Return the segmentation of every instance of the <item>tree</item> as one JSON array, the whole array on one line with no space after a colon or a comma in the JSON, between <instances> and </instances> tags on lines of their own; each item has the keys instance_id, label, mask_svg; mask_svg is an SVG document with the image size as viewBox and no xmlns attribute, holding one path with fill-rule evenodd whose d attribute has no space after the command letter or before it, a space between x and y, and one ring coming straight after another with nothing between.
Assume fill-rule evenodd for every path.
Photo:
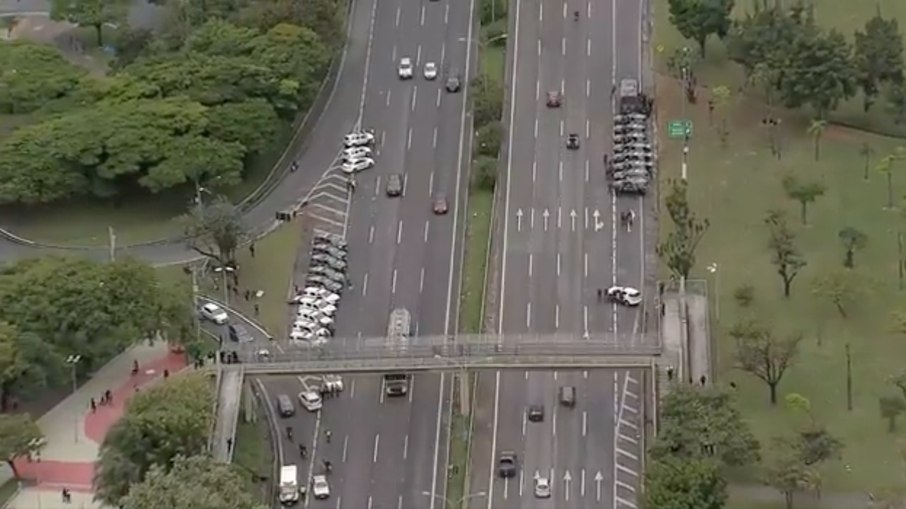
<instances>
[{"instance_id":1,"label":"tree","mask_svg":"<svg viewBox=\"0 0 906 509\"><path fill-rule=\"evenodd\" d=\"M812 203L826 192L826 184L817 181L807 182L801 181L793 175L789 174L783 178L782 183L783 188L788 198L798 201L800 205L800 215L802 224L807 226L808 222L807 210L809 204Z\"/></svg>"},{"instance_id":2,"label":"tree","mask_svg":"<svg viewBox=\"0 0 906 509\"><path fill-rule=\"evenodd\" d=\"M235 252L245 237L240 211L224 197L218 196L210 203L203 203L191 208L189 213L183 217L184 230L189 247L198 253L217 262L221 268L235 263Z\"/></svg>"},{"instance_id":3,"label":"tree","mask_svg":"<svg viewBox=\"0 0 906 509\"><path fill-rule=\"evenodd\" d=\"M213 107L207 110L206 115L208 120L207 131L214 138L228 142L235 142L241 145L251 154L259 153L271 144L278 124L278 116L272 105L263 99L251 99L244 101L224 104Z\"/></svg>"},{"instance_id":4,"label":"tree","mask_svg":"<svg viewBox=\"0 0 906 509\"><path fill-rule=\"evenodd\" d=\"M497 158L500 152L504 134L504 130L501 121L492 121L478 128L475 135L476 139L475 148L477 155Z\"/></svg>"},{"instance_id":5,"label":"tree","mask_svg":"<svg viewBox=\"0 0 906 509\"><path fill-rule=\"evenodd\" d=\"M693 40L698 44L703 59L706 53L706 41L709 35L716 35L722 39L728 34L732 23L730 18L735 2L734 0L711 0L707 1L693 0L669 0L669 18L671 23L685 38Z\"/></svg>"},{"instance_id":6,"label":"tree","mask_svg":"<svg viewBox=\"0 0 906 509\"><path fill-rule=\"evenodd\" d=\"M770 403L775 406L777 402L777 388L790 365L794 362L798 352L798 346L803 337L801 333L792 333L783 338L779 338L762 324L751 320L735 323L729 333L736 342L735 360L738 368L751 374L764 382L769 388Z\"/></svg>"},{"instance_id":7,"label":"tree","mask_svg":"<svg viewBox=\"0 0 906 509\"><path fill-rule=\"evenodd\" d=\"M677 458L667 456L654 461L645 472L646 483L641 506L647 509L722 509L727 501L727 484L713 460Z\"/></svg>"},{"instance_id":8,"label":"tree","mask_svg":"<svg viewBox=\"0 0 906 509\"><path fill-rule=\"evenodd\" d=\"M729 129L727 119L727 113L725 110L729 104L731 99L732 93L729 87L723 85L719 85L712 88L712 95L715 106L721 110L721 119L718 128L718 132L722 146L726 147L729 134Z\"/></svg>"},{"instance_id":9,"label":"tree","mask_svg":"<svg viewBox=\"0 0 906 509\"><path fill-rule=\"evenodd\" d=\"M868 142L863 142L861 147L859 153L864 159L864 168L863 179L867 182L869 179L869 170L871 162L871 158L874 153L874 150Z\"/></svg>"},{"instance_id":10,"label":"tree","mask_svg":"<svg viewBox=\"0 0 906 509\"><path fill-rule=\"evenodd\" d=\"M848 316L846 309L852 303L857 301L864 289L862 276L854 273L848 270L834 270L827 274L816 277L812 283L812 291L815 296L824 298L831 303L838 312L841 318L847 318Z\"/></svg>"},{"instance_id":11,"label":"tree","mask_svg":"<svg viewBox=\"0 0 906 509\"><path fill-rule=\"evenodd\" d=\"M102 29L104 25L125 22L129 6L128 0L51 0L50 18L57 21L67 21L82 26L89 26L95 28L97 45L103 47Z\"/></svg>"},{"instance_id":12,"label":"tree","mask_svg":"<svg viewBox=\"0 0 906 509\"><path fill-rule=\"evenodd\" d=\"M817 472L803 464L797 456L787 451L782 451L764 468L763 479L765 484L774 488L784 496L786 509L793 509L793 497L796 492L807 490L816 490L820 488L820 478Z\"/></svg>"},{"instance_id":13,"label":"tree","mask_svg":"<svg viewBox=\"0 0 906 509\"><path fill-rule=\"evenodd\" d=\"M496 157L481 156L476 159L473 166L474 170L474 184L480 188L490 191L494 189L496 183L498 171L498 161Z\"/></svg>"},{"instance_id":14,"label":"tree","mask_svg":"<svg viewBox=\"0 0 906 509\"><path fill-rule=\"evenodd\" d=\"M87 75L86 71L66 61L54 46L21 41L6 41L0 48L0 69L12 70L16 72L4 72L2 77L4 85L0 97L0 111L9 114L28 114L49 106L54 102L60 102L77 97Z\"/></svg>"},{"instance_id":15,"label":"tree","mask_svg":"<svg viewBox=\"0 0 906 509\"><path fill-rule=\"evenodd\" d=\"M40 451L46 443L43 434L35 421L27 413L15 414L5 414L0 414L0 456L9 466L15 478L19 479L20 475L15 464L15 460L22 457L29 457Z\"/></svg>"},{"instance_id":16,"label":"tree","mask_svg":"<svg viewBox=\"0 0 906 509\"><path fill-rule=\"evenodd\" d=\"M785 67L780 79L779 89L786 107L796 108L810 106L818 119L826 119L828 113L836 109L841 101L851 98L856 92L856 72L851 61L851 48L843 35L833 30L827 33L816 32L808 36L796 37L789 48Z\"/></svg>"},{"instance_id":17,"label":"tree","mask_svg":"<svg viewBox=\"0 0 906 509\"><path fill-rule=\"evenodd\" d=\"M502 117L504 92L497 80L491 79L485 74L481 73L473 79L471 85L473 105L473 118L476 127L480 127L494 121L499 121Z\"/></svg>"},{"instance_id":18,"label":"tree","mask_svg":"<svg viewBox=\"0 0 906 509\"><path fill-rule=\"evenodd\" d=\"M867 235L854 227L847 226L838 231L838 237L843 245L845 254L843 264L847 268L854 268L854 256L856 251L864 249L867 243Z\"/></svg>"},{"instance_id":19,"label":"tree","mask_svg":"<svg viewBox=\"0 0 906 509\"><path fill-rule=\"evenodd\" d=\"M661 405L659 432L650 454L656 461L666 457L675 457L679 459L714 459L732 467L759 462L759 444L734 403L730 394L718 388L701 388L681 384L674 387L664 398Z\"/></svg>"},{"instance_id":20,"label":"tree","mask_svg":"<svg viewBox=\"0 0 906 509\"><path fill-rule=\"evenodd\" d=\"M888 424L888 433L894 433L896 430L896 420L906 409L906 401L900 396L881 396L879 399L879 406L881 417L887 420Z\"/></svg>"},{"instance_id":21,"label":"tree","mask_svg":"<svg viewBox=\"0 0 906 509\"><path fill-rule=\"evenodd\" d=\"M843 442L839 439L831 434L825 427L814 424L798 432L795 439L787 442L788 449L797 453L800 460L805 466L812 466L825 461L838 458L844 446Z\"/></svg>"},{"instance_id":22,"label":"tree","mask_svg":"<svg viewBox=\"0 0 906 509\"><path fill-rule=\"evenodd\" d=\"M779 211L769 211L765 219L765 223L769 230L769 240L768 245L772 252L772 262L775 266L782 280L784 297L789 297L792 283L806 263L795 244L796 237L790 228L783 213Z\"/></svg>"},{"instance_id":23,"label":"tree","mask_svg":"<svg viewBox=\"0 0 906 509\"><path fill-rule=\"evenodd\" d=\"M820 144L821 138L827 126L827 121L822 119L813 119L808 126L807 133L813 137L814 156L816 163L820 158Z\"/></svg>"},{"instance_id":24,"label":"tree","mask_svg":"<svg viewBox=\"0 0 906 509\"><path fill-rule=\"evenodd\" d=\"M168 469L160 465L153 466L142 482L132 487L121 503L122 509L154 509L165 507L172 509L264 509L245 488L242 478L231 465L217 462L209 456L200 455L190 457L178 456L174 458L172 467Z\"/></svg>"},{"instance_id":25,"label":"tree","mask_svg":"<svg viewBox=\"0 0 906 509\"><path fill-rule=\"evenodd\" d=\"M708 219L699 219L691 209L688 200L686 182L681 180L672 180L668 183L670 190L666 200L666 206L674 228L667 236L666 240L658 245L656 250L658 255L664 260L674 277L687 279L695 263L695 252L699 243L710 225Z\"/></svg>"},{"instance_id":26,"label":"tree","mask_svg":"<svg viewBox=\"0 0 906 509\"><path fill-rule=\"evenodd\" d=\"M902 147L897 147L894 152L882 158L881 159L876 166L876 170L885 175L887 184L887 209L893 209L893 184L892 180L895 162L906 157L906 150Z\"/></svg>"},{"instance_id":27,"label":"tree","mask_svg":"<svg viewBox=\"0 0 906 509\"><path fill-rule=\"evenodd\" d=\"M122 500L129 492L131 485L142 482L149 471L154 465L168 470L177 456L193 456L202 452L206 446L212 417L210 411L214 396L206 377L202 373L171 378L162 384L135 395L129 404L121 420L114 424L101 446L94 480L97 499L111 505L120 505Z\"/></svg>"},{"instance_id":28,"label":"tree","mask_svg":"<svg viewBox=\"0 0 906 509\"><path fill-rule=\"evenodd\" d=\"M701 55L690 50L686 47L675 48L673 53L667 60L666 64L668 69L675 78L679 80L685 80L695 67L701 60Z\"/></svg>"},{"instance_id":29,"label":"tree","mask_svg":"<svg viewBox=\"0 0 906 509\"><path fill-rule=\"evenodd\" d=\"M865 23L864 31L857 30L854 35L854 60L859 76L859 83L864 93L864 111L868 111L879 93L882 83L902 84L903 78L903 38L899 31L897 19L886 20L880 16L880 6L876 15Z\"/></svg>"}]
</instances>

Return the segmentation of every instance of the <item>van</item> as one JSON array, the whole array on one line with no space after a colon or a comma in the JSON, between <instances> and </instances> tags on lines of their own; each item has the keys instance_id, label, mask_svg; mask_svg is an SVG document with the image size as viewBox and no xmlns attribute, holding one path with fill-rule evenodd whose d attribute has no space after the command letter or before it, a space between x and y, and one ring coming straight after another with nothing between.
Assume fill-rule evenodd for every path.
<instances>
[{"instance_id":1,"label":"van","mask_svg":"<svg viewBox=\"0 0 906 509\"><path fill-rule=\"evenodd\" d=\"M575 389L573 386L561 386L559 390L559 400L561 405L568 407L574 407L576 398Z\"/></svg>"},{"instance_id":2,"label":"van","mask_svg":"<svg viewBox=\"0 0 906 509\"><path fill-rule=\"evenodd\" d=\"M295 413L295 408L291 398L285 394L281 394L277 396L277 402L279 414L284 417L292 417Z\"/></svg>"}]
</instances>

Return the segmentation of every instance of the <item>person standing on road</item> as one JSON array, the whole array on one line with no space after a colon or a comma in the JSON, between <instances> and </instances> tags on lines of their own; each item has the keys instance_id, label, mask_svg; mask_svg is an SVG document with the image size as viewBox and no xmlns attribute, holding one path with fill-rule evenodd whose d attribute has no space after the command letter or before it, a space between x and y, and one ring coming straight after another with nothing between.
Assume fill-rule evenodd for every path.
<instances>
[{"instance_id":1,"label":"person standing on road","mask_svg":"<svg viewBox=\"0 0 906 509\"><path fill-rule=\"evenodd\" d=\"M329 430L325 430L325 438L327 443L329 443L331 442L332 432Z\"/></svg>"}]
</instances>

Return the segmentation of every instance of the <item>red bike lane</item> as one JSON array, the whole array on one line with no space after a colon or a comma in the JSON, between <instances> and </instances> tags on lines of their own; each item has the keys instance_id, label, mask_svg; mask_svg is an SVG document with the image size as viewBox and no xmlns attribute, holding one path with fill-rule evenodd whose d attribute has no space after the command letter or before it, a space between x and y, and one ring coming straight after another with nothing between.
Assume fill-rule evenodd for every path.
<instances>
[{"instance_id":1,"label":"red bike lane","mask_svg":"<svg viewBox=\"0 0 906 509\"><path fill-rule=\"evenodd\" d=\"M134 394L150 383L162 377L165 370L172 374L181 370L187 365L183 354L171 353L153 361L144 363L136 375L126 374L121 384L112 391L111 403L104 405L97 404L95 412L86 407L82 424L85 437L100 445L108 431L122 415L127 402ZM15 463L21 478L35 482L39 487L68 488L74 491L91 491L95 461L47 461L39 458L31 461L25 458L18 458ZM71 440L71 437L45 437L49 440ZM100 394L95 397L96 402L101 400Z\"/></svg>"}]
</instances>

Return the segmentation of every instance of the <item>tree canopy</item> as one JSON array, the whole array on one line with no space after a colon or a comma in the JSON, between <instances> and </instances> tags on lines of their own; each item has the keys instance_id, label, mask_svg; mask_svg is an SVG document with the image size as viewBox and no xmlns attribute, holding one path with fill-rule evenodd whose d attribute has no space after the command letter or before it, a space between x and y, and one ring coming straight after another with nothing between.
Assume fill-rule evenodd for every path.
<instances>
[{"instance_id":1,"label":"tree canopy","mask_svg":"<svg viewBox=\"0 0 906 509\"><path fill-rule=\"evenodd\" d=\"M659 432L651 454L656 460L670 455L681 459L715 459L734 466L758 462L760 445L731 399L730 394L717 388L702 388L677 384L662 401Z\"/></svg>"},{"instance_id":2,"label":"tree canopy","mask_svg":"<svg viewBox=\"0 0 906 509\"><path fill-rule=\"evenodd\" d=\"M172 467L168 470L158 465L152 467L143 481L132 487L122 503L122 509L157 509L163 507L170 509L262 509L266 507L256 502L253 496L246 492L240 476L232 466L217 462L208 456L199 455L190 457L179 456L174 459Z\"/></svg>"},{"instance_id":3,"label":"tree canopy","mask_svg":"<svg viewBox=\"0 0 906 509\"><path fill-rule=\"evenodd\" d=\"M123 499L130 491L130 486L143 482L154 465L168 472L177 456L192 456L201 453L205 448L212 418L211 411L214 395L208 380L202 373L169 378L160 385L135 395L129 402L122 418L114 425L106 436L100 450L100 457L96 466L95 483L98 499L112 505L121 505ZM166 482L155 476L150 482ZM136 501L143 499L138 495Z\"/></svg>"},{"instance_id":4,"label":"tree canopy","mask_svg":"<svg viewBox=\"0 0 906 509\"><path fill-rule=\"evenodd\" d=\"M702 56L705 56L705 44L708 36L715 35L721 38L726 36L731 26L730 15L735 4L735 0L668 0L670 21L683 36L694 41L698 44Z\"/></svg>"},{"instance_id":5,"label":"tree canopy","mask_svg":"<svg viewBox=\"0 0 906 509\"><path fill-rule=\"evenodd\" d=\"M42 387L55 386L68 380L69 369L65 363L67 355L81 355L79 370L84 373L90 372L135 342L159 335L169 338L181 338L194 319L190 291L187 285L164 283L151 267L131 259L102 264L75 258L45 257L26 260L0 268L0 387L4 407L10 397L25 396Z\"/></svg>"},{"instance_id":6,"label":"tree canopy","mask_svg":"<svg viewBox=\"0 0 906 509\"><path fill-rule=\"evenodd\" d=\"M331 52L312 28L279 22L263 31L214 18L191 29L176 47L170 48L158 39L139 38L130 42L129 62L110 76L92 77L64 61L54 49L26 42L0 46L0 111L35 114L37 121L17 129L0 142L0 203L49 203L82 196L117 198L134 191L158 193L196 183L216 182L221 188L238 184L244 177L243 170L249 158L268 147L281 120L286 122L311 105L330 62ZM97 0L66 1L66 9L86 7Z\"/></svg>"},{"instance_id":7,"label":"tree canopy","mask_svg":"<svg viewBox=\"0 0 906 509\"><path fill-rule=\"evenodd\" d=\"M14 463L17 458L30 456L41 450L45 444L43 433L33 419L26 413L19 414L0 414L0 458L7 463L16 478L19 478L19 473Z\"/></svg>"},{"instance_id":8,"label":"tree canopy","mask_svg":"<svg viewBox=\"0 0 906 509\"><path fill-rule=\"evenodd\" d=\"M665 457L651 463L645 475L646 480L642 503L643 509L722 509L727 499L727 483L720 474L717 464L711 460Z\"/></svg>"}]
</instances>

